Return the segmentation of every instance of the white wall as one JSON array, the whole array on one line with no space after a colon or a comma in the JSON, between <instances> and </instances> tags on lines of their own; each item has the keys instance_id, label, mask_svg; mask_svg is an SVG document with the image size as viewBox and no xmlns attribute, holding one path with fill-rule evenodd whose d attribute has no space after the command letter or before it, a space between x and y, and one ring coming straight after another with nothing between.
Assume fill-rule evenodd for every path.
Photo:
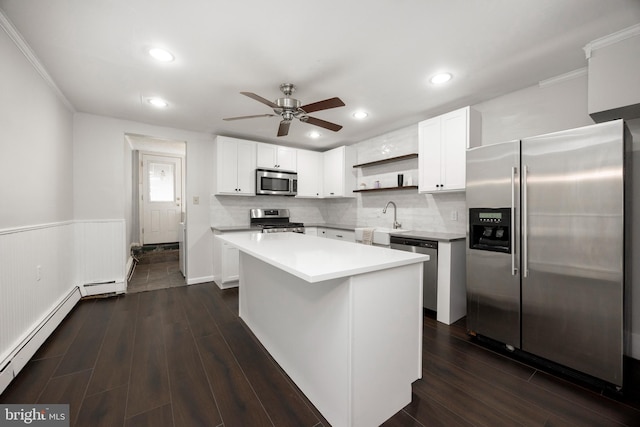
<instances>
[{"instance_id":1,"label":"white wall","mask_svg":"<svg viewBox=\"0 0 640 427\"><path fill-rule=\"evenodd\" d=\"M584 126L595 123L587 113L587 77L585 73L577 77L558 81L541 87L536 85L472 106L482 114L482 145L486 145Z\"/></svg>"},{"instance_id":2,"label":"white wall","mask_svg":"<svg viewBox=\"0 0 640 427\"><path fill-rule=\"evenodd\" d=\"M136 211L134 208L134 184L138 182L133 176L134 170L133 162L134 162L134 151L129 140L125 137L123 141L123 169L124 178L123 183L124 211L125 225L125 247L128 254L129 250L136 234L134 227L139 225L139 222L135 215Z\"/></svg>"},{"instance_id":3,"label":"white wall","mask_svg":"<svg viewBox=\"0 0 640 427\"><path fill-rule=\"evenodd\" d=\"M74 270L72 265L74 249L73 208L73 139L72 128L73 114L9 36L11 29L0 26L0 150L2 161L0 172L0 284L0 368L0 393L38 347L26 345L31 350L24 350L24 340L32 335L43 320L74 288Z\"/></svg>"},{"instance_id":4,"label":"white wall","mask_svg":"<svg viewBox=\"0 0 640 427\"><path fill-rule=\"evenodd\" d=\"M213 150L212 137L206 134L87 114L79 113L74 116L74 208L77 219L125 219L129 224L132 220L129 204L131 194L123 189L130 184L130 167L125 165L125 134L147 135L155 138L185 141L187 149L186 160L186 193L185 197L187 220L187 283L196 283L212 280L213 275L212 256L212 232L210 228L210 220L208 198L212 192L213 170ZM200 196L200 205L193 204L193 196Z\"/></svg>"},{"instance_id":5,"label":"white wall","mask_svg":"<svg viewBox=\"0 0 640 427\"><path fill-rule=\"evenodd\" d=\"M72 114L2 29L0 29L0 56L2 64L0 78L0 145L3 161L0 170L0 229L19 226L65 221L73 218L73 190Z\"/></svg>"}]
</instances>

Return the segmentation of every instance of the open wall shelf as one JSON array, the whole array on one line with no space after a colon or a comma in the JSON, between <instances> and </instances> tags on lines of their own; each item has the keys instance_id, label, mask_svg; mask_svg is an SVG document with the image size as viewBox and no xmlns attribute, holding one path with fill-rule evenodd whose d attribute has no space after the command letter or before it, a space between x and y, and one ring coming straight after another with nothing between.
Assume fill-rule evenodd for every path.
<instances>
[{"instance_id":1,"label":"open wall shelf","mask_svg":"<svg viewBox=\"0 0 640 427\"><path fill-rule=\"evenodd\" d=\"M360 168L379 165L411 159L419 157L417 153L409 154L376 161L365 163L354 165L353 168Z\"/></svg>"},{"instance_id":2,"label":"open wall shelf","mask_svg":"<svg viewBox=\"0 0 640 427\"><path fill-rule=\"evenodd\" d=\"M411 189L418 189L418 186L403 186L401 187L391 187L375 188L365 189L353 190L354 193L365 192L370 192L389 191L393 191Z\"/></svg>"}]
</instances>

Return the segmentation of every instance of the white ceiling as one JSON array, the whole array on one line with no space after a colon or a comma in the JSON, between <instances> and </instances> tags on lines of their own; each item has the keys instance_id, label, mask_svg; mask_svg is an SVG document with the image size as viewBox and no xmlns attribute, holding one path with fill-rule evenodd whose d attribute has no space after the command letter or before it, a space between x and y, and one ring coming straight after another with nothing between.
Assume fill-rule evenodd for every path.
<instances>
[{"instance_id":1,"label":"white ceiling","mask_svg":"<svg viewBox=\"0 0 640 427\"><path fill-rule=\"evenodd\" d=\"M191 0L0 0L0 9L26 41L69 102L79 111L165 126L316 149L354 143L465 105L477 103L586 66L583 48L589 42L640 22L640 0L361 0L283 1L247 0L239 1ZM310 114L315 117L345 126L337 133L294 121L288 136L277 138L278 117L223 122L224 117L272 113L269 107L238 93L253 92L272 101L280 97L279 84L293 82L298 88L294 96L305 104L339 96L347 106ZM158 63L147 54L148 48L159 46L170 50L177 58L169 64ZM449 71L455 76L449 84L435 87L427 79L438 71ZM167 99L169 106L159 111L145 101L153 95ZM369 112L369 118L357 122L351 114L360 108ZM312 141L306 134L313 129L321 130L321 138Z\"/></svg>"}]
</instances>

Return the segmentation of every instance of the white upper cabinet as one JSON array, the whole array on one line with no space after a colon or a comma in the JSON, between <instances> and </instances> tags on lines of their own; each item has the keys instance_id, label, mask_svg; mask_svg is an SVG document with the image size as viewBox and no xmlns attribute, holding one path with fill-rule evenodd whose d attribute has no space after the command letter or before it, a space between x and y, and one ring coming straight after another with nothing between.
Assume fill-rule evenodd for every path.
<instances>
[{"instance_id":1,"label":"white upper cabinet","mask_svg":"<svg viewBox=\"0 0 640 427\"><path fill-rule=\"evenodd\" d=\"M419 192L464 191L466 182L466 149L472 147L480 145L481 131L481 118L479 113L469 107L460 109L419 123Z\"/></svg>"},{"instance_id":2,"label":"white upper cabinet","mask_svg":"<svg viewBox=\"0 0 640 427\"><path fill-rule=\"evenodd\" d=\"M342 146L323 153L323 194L325 198L340 197L354 197L353 191L356 187L356 174L353 166L355 163L355 151L352 147Z\"/></svg>"},{"instance_id":3,"label":"white upper cabinet","mask_svg":"<svg viewBox=\"0 0 640 427\"><path fill-rule=\"evenodd\" d=\"M593 41L584 47L588 60L588 112L597 123L621 118L627 120L637 119L640 114L640 54L640 25L637 24L626 29Z\"/></svg>"},{"instance_id":4,"label":"white upper cabinet","mask_svg":"<svg viewBox=\"0 0 640 427\"><path fill-rule=\"evenodd\" d=\"M297 197L316 198L322 198L323 171L323 153L307 150L297 149L298 181Z\"/></svg>"},{"instance_id":5,"label":"white upper cabinet","mask_svg":"<svg viewBox=\"0 0 640 427\"><path fill-rule=\"evenodd\" d=\"M221 136L217 136L214 141L215 167L216 168L214 186L214 193L222 195L232 195L255 196L255 190L256 148L256 142Z\"/></svg>"},{"instance_id":6,"label":"white upper cabinet","mask_svg":"<svg viewBox=\"0 0 640 427\"><path fill-rule=\"evenodd\" d=\"M271 144L257 143L257 168L276 169L287 171L296 172L297 168L297 150L293 148L280 146Z\"/></svg>"}]
</instances>

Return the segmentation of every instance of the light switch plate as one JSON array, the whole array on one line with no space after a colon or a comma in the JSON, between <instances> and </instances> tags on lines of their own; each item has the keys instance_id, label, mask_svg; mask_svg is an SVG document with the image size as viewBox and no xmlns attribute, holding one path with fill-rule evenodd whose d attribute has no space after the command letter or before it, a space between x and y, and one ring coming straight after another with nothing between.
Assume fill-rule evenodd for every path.
<instances>
[{"instance_id":1,"label":"light switch plate","mask_svg":"<svg viewBox=\"0 0 640 427\"><path fill-rule=\"evenodd\" d=\"M195 205L199 205L200 200L199 196L193 196L193 204Z\"/></svg>"}]
</instances>

